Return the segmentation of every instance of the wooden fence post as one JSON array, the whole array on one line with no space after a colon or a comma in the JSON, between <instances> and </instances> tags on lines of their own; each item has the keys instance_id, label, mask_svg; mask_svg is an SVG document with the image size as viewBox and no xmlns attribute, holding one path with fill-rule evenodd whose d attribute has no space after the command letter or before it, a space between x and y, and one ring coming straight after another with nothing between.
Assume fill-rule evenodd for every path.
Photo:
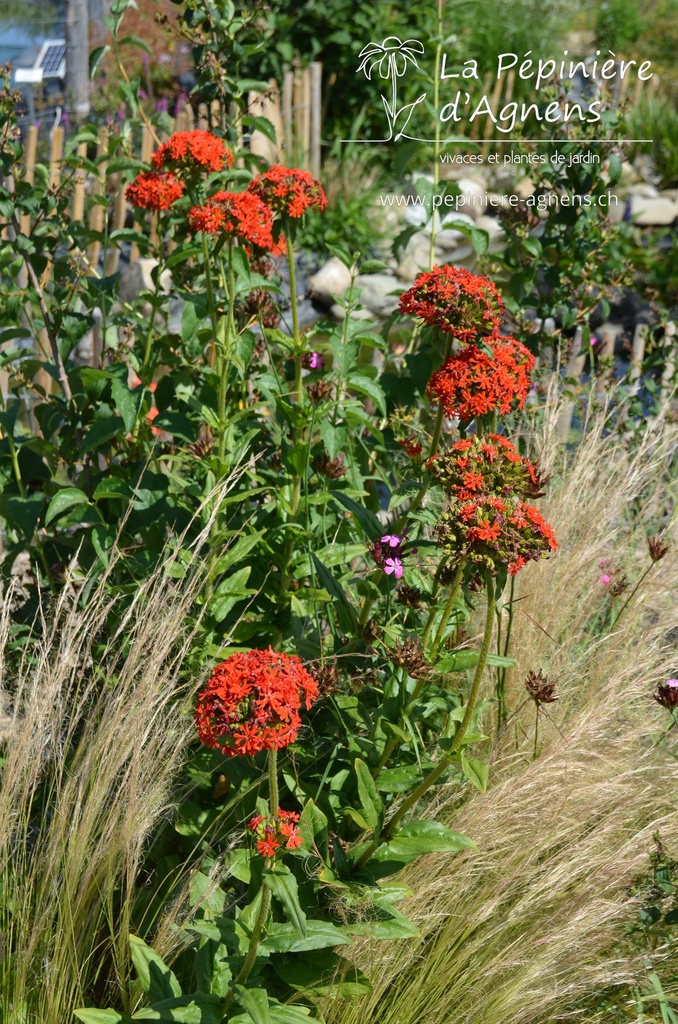
<instances>
[{"instance_id":1,"label":"wooden fence post","mask_svg":"<svg viewBox=\"0 0 678 1024\"><path fill-rule=\"evenodd\" d=\"M310 64L310 171L317 179L320 175L321 161L322 108L322 63L315 61Z\"/></svg>"},{"instance_id":2,"label":"wooden fence post","mask_svg":"<svg viewBox=\"0 0 678 1024\"><path fill-rule=\"evenodd\" d=\"M106 174L109 134L108 129L104 125L99 129L97 150L98 172L93 191L94 198L104 195L106 186ZM92 231L99 232L103 231L105 211L102 204L95 202L90 211L89 226ZM93 270L97 270L99 257L101 250L101 241L92 241L88 247L87 254L90 265Z\"/></svg>"},{"instance_id":3,"label":"wooden fence post","mask_svg":"<svg viewBox=\"0 0 678 1024\"><path fill-rule=\"evenodd\" d=\"M565 371L565 376L570 379L574 379L577 385L581 382L586 355L581 352L583 333L582 329L579 325L575 331L571 353ZM569 400L563 404L556 423L556 438L564 443L568 440L575 404L573 400Z\"/></svg>"},{"instance_id":4,"label":"wooden fence post","mask_svg":"<svg viewBox=\"0 0 678 1024\"><path fill-rule=\"evenodd\" d=\"M86 177L84 168L78 167L75 172L74 179L75 183L71 214L71 218L73 222L78 222L82 221L84 216L85 196L85 183ZM83 142L77 147L77 155L79 160L85 159L87 154L87 143Z\"/></svg>"},{"instance_id":5,"label":"wooden fence post","mask_svg":"<svg viewBox=\"0 0 678 1024\"><path fill-rule=\"evenodd\" d=\"M34 180L37 150L38 130L34 124L28 128L24 150L24 174L23 179L27 184L32 184ZM29 235L31 228L31 220L30 215L26 214L21 217L21 229L23 235Z\"/></svg>"}]
</instances>

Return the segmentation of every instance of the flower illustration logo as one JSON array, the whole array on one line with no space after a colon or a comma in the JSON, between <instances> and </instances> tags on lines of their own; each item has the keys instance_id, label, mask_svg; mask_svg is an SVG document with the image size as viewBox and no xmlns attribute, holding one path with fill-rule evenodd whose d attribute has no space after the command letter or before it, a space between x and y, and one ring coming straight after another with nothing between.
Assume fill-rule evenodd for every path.
<instances>
[{"instance_id":1,"label":"flower illustration logo","mask_svg":"<svg viewBox=\"0 0 678 1024\"><path fill-rule=\"evenodd\" d=\"M390 104L385 95L381 95L389 123L389 137L386 141L393 139L397 140L402 136L416 106L425 99L425 93L415 101L398 109L397 100L397 79L405 74L409 64L419 68L417 57L424 54L424 46L419 40L409 39L402 41L396 36L386 37L381 43L370 42L362 49L359 55L361 62L357 70L363 72L368 80L372 80L373 74L386 81L391 81L391 97ZM400 123L396 133L396 121Z\"/></svg>"}]
</instances>

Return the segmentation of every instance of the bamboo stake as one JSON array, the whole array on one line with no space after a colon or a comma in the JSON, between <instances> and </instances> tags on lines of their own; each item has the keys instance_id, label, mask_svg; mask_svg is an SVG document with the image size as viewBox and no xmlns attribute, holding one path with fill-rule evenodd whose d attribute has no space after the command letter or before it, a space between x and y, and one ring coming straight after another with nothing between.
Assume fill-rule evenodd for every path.
<instances>
[{"instance_id":1,"label":"bamboo stake","mask_svg":"<svg viewBox=\"0 0 678 1024\"><path fill-rule=\"evenodd\" d=\"M310 64L310 171L317 179L320 175L321 157L322 107L322 63L315 61Z\"/></svg>"},{"instance_id":2,"label":"bamboo stake","mask_svg":"<svg viewBox=\"0 0 678 1024\"><path fill-rule=\"evenodd\" d=\"M63 153L64 139L64 129L58 126L52 130L49 176L49 187L56 190L59 186L61 178L61 161Z\"/></svg>"},{"instance_id":3,"label":"bamboo stake","mask_svg":"<svg viewBox=\"0 0 678 1024\"><path fill-rule=\"evenodd\" d=\"M154 144L154 140L152 134L145 126L142 130L141 149L140 158L144 163L149 164L152 156ZM137 261L140 255L138 246L133 242L130 252L130 263ZM151 241L153 242L154 233L157 239L157 213L151 216ZM135 219L134 225L134 229L141 233L144 229L144 221Z\"/></svg>"},{"instance_id":4,"label":"bamboo stake","mask_svg":"<svg viewBox=\"0 0 678 1024\"><path fill-rule=\"evenodd\" d=\"M292 71L286 71L283 79L282 102L283 142L285 156L288 161L293 161L294 140L292 111L293 107L294 75Z\"/></svg>"},{"instance_id":5,"label":"bamboo stake","mask_svg":"<svg viewBox=\"0 0 678 1024\"><path fill-rule=\"evenodd\" d=\"M474 139L478 137L480 128L480 121L477 117L471 125L468 133L470 138ZM491 73L487 73L484 79L483 88L483 95L486 95L490 89L493 77Z\"/></svg>"},{"instance_id":6,"label":"bamboo stake","mask_svg":"<svg viewBox=\"0 0 678 1024\"><path fill-rule=\"evenodd\" d=\"M24 150L24 166L25 170L23 180L28 184L32 184L34 180L37 150L38 130L34 124L28 128ZM21 217L20 223L22 235L29 235L31 228L31 220L30 215L26 214Z\"/></svg>"},{"instance_id":7,"label":"bamboo stake","mask_svg":"<svg viewBox=\"0 0 678 1024\"><path fill-rule=\"evenodd\" d=\"M103 195L106 187L106 172L109 134L107 127L103 126L99 130L99 139L97 149L98 173L93 192L95 199ZM89 226L92 231L99 232L103 231L105 210L103 205L95 201L90 211ZM88 260L92 268L96 270L101 250L101 242L97 240L90 244L87 251Z\"/></svg>"},{"instance_id":8,"label":"bamboo stake","mask_svg":"<svg viewBox=\"0 0 678 1024\"><path fill-rule=\"evenodd\" d=\"M81 166L76 169L74 177L75 183L72 206L71 219L74 222L81 222L84 216L85 194L85 182L86 178L84 168ZM87 153L87 144L83 142L77 147L77 154L79 161L85 160Z\"/></svg>"},{"instance_id":9,"label":"bamboo stake","mask_svg":"<svg viewBox=\"0 0 678 1024\"><path fill-rule=\"evenodd\" d=\"M631 361L630 380L637 391L641 375L647 339L649 334L649 326L646 324L638 324L635 329L633 341L632 362Z\"/></svg>"},{"instance_id":10,"label":"bamboo stake","mask_svg":"<svg viewBox=\"0 0 678 1024\"><path fill-rule=\"evenodd\" d=\"M113 210L111 224L111 233L120 230L124 227L126 217L127 207L125 192L125 185L121 175L117 175L117 189L113 203ZM107 249L104 270L104 275L109 276L117 272L120 259L120 249L114 244Z\"/></svg>"},{"instance_id":11,"label":"bamboo stake","mask_svg":"<svg viewBox=\"0 0 678 1024\"><path fill-rule=\"evenodd\" d=\"M675 387L674 381L676 370L676 339L677 327L674 321L669 321L665 327L664 345L666 352L665 362L661 380L661 385L660 396L662 403L668 399Z\"/></svg>"},{"instance_id":12,"label":"bamboo stake","mask_svg":"<svg viewBox=\"0 0 678 1024\"><path fill-rule=\"evenodd\" d=\"M571 352L565 371L566 378L574 379L577 385L581 382L586 356L581 352L583 332L579 325L576 329ZM558 417L555 430L556 438L565 444L568 438L574 411L574 401L570 400L564 403Z\"/></svg>"}]
</instances>

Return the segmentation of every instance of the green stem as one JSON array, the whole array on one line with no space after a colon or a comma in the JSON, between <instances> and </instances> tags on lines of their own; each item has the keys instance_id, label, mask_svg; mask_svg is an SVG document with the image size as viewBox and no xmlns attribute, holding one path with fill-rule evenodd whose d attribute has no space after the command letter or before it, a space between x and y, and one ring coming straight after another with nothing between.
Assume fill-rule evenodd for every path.
<instances>
[{"instance_id":1,"label":"green stem","mask_svg":"<svg viewBox=\"0 0 678 1024\"><path fill-rule=\"evenodd\" d=\"M443 19L443 0L437 0L437 38L435 62L435 70L433 108L438 111L440 103L440 80L442 45ZM433 194L435 195L439 181L440 131L440 119L436 116L435 123L433 153L434 162L433 171ZM436 222L437 213L433 207L432 212L429 258L429 266L433 267L435 256Z\"/></svg>"},{"instance_id":2,"label":"green stem","mask_svg":"<svg viewBox=\"0 0 678 1024\"><path fill-rule=\"evenodd\" d=\"M434 662L437 655L443 639L445 630L451 614L458 598L462 583L465 559L461 559L452 582L448 599L444 608L440 623L438 627L429 658L430 662ZM426 630L423 638L426 639Z\"/></svg>"},{"instance_id":3,"label":"green stem","mask_svg":"<svg viewBox=\"0 0 678 1024\"><path fill-rule=\"evenodd\" d=\"M441 776L447 769L461 746L472 719L483 675L490 649L494 622L495 606L495 585L494 580L488 570L486 575L487 597L487 607L484 633L480 656L475 672L464 716L448 753L441 759L436 767L402 803L383 829L379 842L371 842L356 863L357 870L366 863L377 849L390 835L405 815L421 798L425 793Z\"/></svg>"},{"instance_id":4,"label":"green stem","mask_svg":"<svg viewBox=\"0 0 678 1024\"><path fill-rule=\"evenodd\" d=\"M535 704L536 711L535 728L534 741L533 756L533 760L536 760L538 756L538 744L539 722L539 708L538 704Z\"/></svg>"},{"instance_id":5,"label":"green stem","mask_svg":"<svg viewBox=\"0 0 678 1024\"><path fill-rule=\"evenodd\" d=\"M655 564L653 560L642 574L628 596L619 613L614 620L614 625L616 625L639 588Z\"/></svg>"},{"instance_id":6,"label":"green stem","mask_svg":"<svg viewBox=\"0 0 678 1024\"><path fill-rule=\"evenodd\" d=\"M507 671L506 667L499 668L497 690L498 706L497 729L498 734L507 717L505 695ZM503 649L503 656L508 657L510 648L510 644L514 614L515 576L511 576L507 631ZM498 646L498 653L502 654L502 650Z\"/></svg>"},{"instance_id":7,"label":"green stem","mask_svg":"<svg viewBox=\"0 0 678 1024\"><path fill-rule=\"evenodd\" d=\"M7 431L5 434L8 444L12 466L17 486L20 494L22 498L26 498L27 494L21 473L18 458L18 453L12 435ZM34 536L36 549L45 574L46 580L50 590L54 589L44 548L36 530Z\"/></svg>"},{"instance_id":8,"label":"green stem","mask_svg":"<svg viewBox=\"0 0 678 1024\"><path fill-rule=\"evenodd\" d=\"M218 329L218 325L210 265L210 256L208 243L206 234L202 231L201 236L203 253L207 298L208 310L212 326L213 336L210 348L209 363L210 368L214 368L216 356Z\"/></svg>"},{"instance_id":9,"label":"green stem","mask_svg":"<svg viewBox=\"0 0 678 1024\"><path fill-rule=\"evenodd\" d=\"M261 902L258 915L252 930L247 954L240 970L234 980L234 985L241 985L246 982L255 963L259 946L261 942L263 929L269 914L271 903L271 890L264 885L261 892ZM221 1012L225 1015L235 996L235 992L232 988L220 1005ZM266 865L269 866L270 862L267 858Z\"/></svg>"},{"instance_id":10,"label":"green stem","mask_svg":"<svg viewBox=\"0 0 678 1024\"><path fill-rule=\"evenodd\" d=\"M235 293L235 278L233 264L233 241L229 237L228 246L228 311L226 337L223 351L219 350L219 406L218 410L219 426L219 436L218 453L220 462L222 463L225 455L226 427L226 407L227 385L231 344L235 336L235 319L234 315Z\"/></svg>"},{"instance_id":11,"label":"green stem","mask_svg":"<svg viewBox=\"0 0 678 1024\"><path fill-rule=\"evenodd\" d=\"M271 902L271 891L267 886L263 885L261 893L261 902L258 914L250 936L249 947L244 961L234 981L234 985L241 985L246 982L255 963L257 954L261 941L263 929L269 913ZM277 818L279 809L278 764L277 749L268 749L269 812L270 818ZM221 1007L223 1014L229 1008L233 1000L235 993L231 990L222 1003ZM275 858L267 858L265 862L265 870L271 869Z\"/></svg>"},{"instance_id":12,"label":"green stem","mask_svg":"<svg viewBox=\"0 0 678 1024\"><path fill-rule=\"evenodd\" d=\"M289 272L290 296L292 316L293 342L295 372L294 391L298 414L303 401L301 339L300 339L293 243L291 230L288 224L285 231ZM290 536L286 543L283 554L282 572L278 604L282 605L290 583L289 565L294 551L294 536ZM293 524L296 520L299 508L301 492L301 477L295 469L292 484L289 524ZM299 443L298 431L293 429L293 441ZM282 640L282 632L277 630L276 644Z\"/></svg>"},{"instance_id":13,"label":"green stem","mask_svg":"<svg viewBox=\"0 0 678 1024\"><path fill-rule=\"evenodd\" d=\"M439 403L435 421L431 444L428 458L431 459L437 452L441 434L444 415L443 403ZM407 516L418 508L430 489L427 484L417 492L405 514L394 525L394 532L398 532L399 528L405 523ZM452 335L447 333L442 365L446 362L450 355L452 346Z\"/></svg>"},{"instance_id":14,"label":"green stem","mask_svg":"<svg viewBox=\"0 0 678 1024\"><path fill-rule=\"evenodd\" d=\"M279 793L277 771L278 763L277 754L277 750L271 748L268 752L268 765L270 817L277 817L279 807Z\"/></svg>"}]
</instances>

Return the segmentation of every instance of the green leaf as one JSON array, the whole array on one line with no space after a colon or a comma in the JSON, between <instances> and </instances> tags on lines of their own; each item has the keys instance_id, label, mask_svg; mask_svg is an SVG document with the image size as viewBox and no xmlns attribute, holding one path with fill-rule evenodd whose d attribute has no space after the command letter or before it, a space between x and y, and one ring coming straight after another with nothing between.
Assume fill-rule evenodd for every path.
<instances>
[{"instance_id":1,"label":"green leaf","mask_svg":"<svg viewBox=\"0 0 678 1024\"><path fill-rule=\"evenodd\" d=\"M151 1007L142 1009L133 1014L131 1020L151 1020L161 1022L161 1024L214 1024L220 1024L223 1017L219 999L208 994L200 992L194 994L155 1002Z\"/></svg>"},{"instance_id":2,"label":"green leaf","mask_svg":"<svg viewBox=\"0 0 678 1024\"><path fill-rule=\"evenodd\" d=\"M237 1000L241 1006L249 1015L255 1024L271 1024L271 1018L269 1012L269 1006L267 992L263 989L249 989L242 985L233 985Z\"/></svg>"},{"instance_id":3,"label":"green leaf","mask_svg":"<svg viewBox=\"0 0 678 1024\"><path fill-rule=\"evenodd\" d=\"M215 591L210 604L210 612L216 623L224 620L235 605L246 597L252 595L255 591L245 588L251 571L252 566L246 566L231 574L227 579L221 582Z\"/></svg>"},{"instance_id":4,"label":"green leaf","mask_svg":"<svg viewBox=\"0 0 678 1024\"><path fill-rule=\"evenodd\" d=\"M289 919L302 939L306 938L306 916L300 905L297 880L290 870L285 865L279 864L270 870L264 870L262 878L263 882L283 905Z\"/></svg>"},{"instance_id":5,"label":"green leaf","mask_svg":"<svg viewBox=\"0 0 678 1024\"><path fill-rule=\"evenodd\" d=\"M181 996L182 992L181 987L176 977L159 955L140 938L134 935L130 935L129 940L131 957L141 985L144 992L154 1001Z\"/></svg>"},{"instance_id":6,"label":"green leaf","mask_svg":"<svg viewBox=\"0 0 678 1024\"><path fill-rule=\"evenodd\" d=\"M114 1010L110 1009L106 1010L96 1009L77 1009L72 1012L84 1024L118 1024L126 1019L121 1014Z\"/></svg>"},{"instance_id":7,"label":"green leaf","mask_svg":"<svg viewBox=\"0 0 678 1024\"><path fill-rule=\"evenodd\" d=\"M313 551L312 556L315 567L322 585L334 599L340 627L346 632L355 632L357 628L357 615L355 609L348 599L343 589L333 576L318 559Z\"/></svg>"},{"instance_id":8,"label":"green leaf","mask_svg":"<svg viewBox=\"0 0 678 1024\"><path fill-rule=\"evenodd\" d=\"M421 781L421 774L417 765L409 765L411 766L398 767L390 769L385 769L381 771L376 781L377 787L381 792L392 793L407 792Z\"/></svg>"},{"instance_id":9,"label":"green leaf","mask_svg":"<svg viewBox=\"0 0 678 1024\"><path fill-rule=\"evenodd\" d=\"M330 459L336 459L340 454L345 453L348 444L348 430L346 426L341 425L335 426L329 418L323 418L319 425L319 433ZM304 457L304 466L307 461ZM299 471L304 468L300 466Z\"/></svg>"},{"instance_id":10,"label":"green leaf","mask_svg":"<svg viewBox=\"0 0 678 1024\"><path fill-rule=\"evenodd\" d=\"M300 952L308 950L331 947L350 943L350 939L344 930L328 922L311 920L307 920L306 927L306 937L302 940L292 924L275 923L271 925L268 933L262 945L266 950L272 953L287 952Z\"/></svg>"},{"instance_id":11,"label":"green leaf","mask_svg":"<svg viewBox=\"0 0 678 1024\"><path fill-rule=\"evenodd\" d=\"M332 499L342 505L353 514L368 539L373 541L380 537L384 532L384 528L375 514L350 497L344 491L337 491L332 494Z\"/></svg>"},{"instance_id":12,"label":"green leaf","mask_svg":"<svg viewBox=\"0 0 678 1024\"><path fill-rule=\"evenodd\" d=\"M83 454L95 449L116 437L124 428L124 420L119 416L114 414L111 408L103 402L97 410L94 421L88 431L81 448Z\"/></svg>"},{"instance_id":13,"label":"green leaf","mask_svg":"<svg viewBox=\"0 0 678 1024\"><path fill-rule=\"evenodd\" d=\"M372 399L383 416L386 416L386 399L384 391L380 384L379 384L371 378L358 373L350 374L347 384L349 388L367 396Z\"/></svg>"},{"instance_id":14,"label":"green leaf","mask_svg":"<svg viewBox=\"0 0 678 1024\"><path fill-rule=\"evenodd\" d=\"M439 660L435 666L436 671L442 673L461 672L475 667L478 663L480 656L480 651L462 650L450 654ZM488 654L487 661L488 665L499 667L514 667L518 664L514 659L493 654Z\"/></svg>"},{"instance_id":15,"label":"green leaf","mask_svg":"<svg viewBox=\"0 0 678 1024\"><path fill-rule=\"evenodd\" d=\"M412 859L423 854L437 852L459 852L465 849L476 849L475 844L465 836L453 832L440 822L423 820L406 823L394 838L375 851L374 858L380 859L381 850L385 859L391 854L412 856Z\"/></svg>"},{"instance_id":16,"label":"green leaf","mask_svg":"<svg viewBox=\"0 0 678 1024\"><path fill-rule=\"evenodd\" d=\"M130 433L133 431L144 395L144 388L138 387L131 391L126 382L118 378L112 382L111 395L117 411L122 417L126 431Z\"/></svg>"},{"instance_id":17,"label":"green leaf","mask_svg":"<svg viewBox=\"0 0 678 1024\"><path fill-rule=\"evenodd\" d=\"M472 226L463 221L446 219L445 218L443 226L446 229L453 229L458 231L468 238L471 243L476 254L480 256L487 254L489 246L489 235L487 231Z\"/></svg>"},{"instance_id":18,"label":"green leaf","mask_svg":"<svg viewBox=\"0 0 678 1024\"><path fill-rule=\"evenodd\" d=\"M373 274L389 269L387 264L378 259L370 259L363 261L361 261L359 269L361 274Z\"/></svg>"},{"instance_id":19,"label":"green leaf","mask_svg":"<svg viewBox=\"0 0 678 1024\"><path fill-rule=\"evenodd\" d=\"M119 46L132 45L141 49L146 52L150 57L154 54L148 43L139 37L134 35L129 35L117 41Z\"/></svg>"},{"instance_id":20,"label":"green leaf","mask_svg":"<svg viewBox=\"0 0 678 1024\"><path fill-rule=\"evenodd\" d=\"M51 500L45 516L45 526L49 525L52 521L68 509L80 505L89 505L90 503L86 494L77 488L71 487L65 487L58 491Z\"/></svg>"},{"instance_id":21,"label":"green leaf","mask_svg":"<svg viewBox=\"0 0 678 1024\"><path fill-rule=\"evenodd\" d=\"M106 54L110 49L109 45L97 47L91 51L89 58L89 74L90 78L94 78L95 75L101 61Z\"/></svg>"},{"instance_id":22,"label":"green leaf","mask_svg":"<svg viewBox=\"0 0 678 1024\"><path fill-rule=\"evenodd\" d=\"M357 776L358 792L361 803L361 809L374 834L376 840L378 838L382 823L383 805L376 786L368 767L360 758L354 760L354 768Z\"/></svg>"},{"instance_id":23,"label":"green leaf","mask_svg":"<svg viewBox=\"0 0 678 1024\"><path fill-rule=\"evenodd\" d=\"M273 999L269 999L269 1015L273 1024L309 1024L309 1020L310 1008L300 1005L293 1005L283 1004L278 1001Z\"/></svg>"},{"instance_id":24,"label":"green leaf","mask_svg":"<svg viewBox=\"0 0 678 1024\"><path fill-rule=\"evenodd\" d=\"M469 757L462 751L461 756L461 765L464 776L471 782L474 787L482 793L486 791L488 779L489 765L485 762Z\"/></svg>"},{"instance_id":25,"label":"green leaf","mask_svg":"<svg viewBox=\"0 0 678 1024\"><path fill-rule=\"evenodd\" d=\"M45 495L41 492L35 492L24 497L10 494L0 494L0 516L4 517L9 524L19 529L28 541L32 538L45 503Z\"/></svg>"}]
</instances>

